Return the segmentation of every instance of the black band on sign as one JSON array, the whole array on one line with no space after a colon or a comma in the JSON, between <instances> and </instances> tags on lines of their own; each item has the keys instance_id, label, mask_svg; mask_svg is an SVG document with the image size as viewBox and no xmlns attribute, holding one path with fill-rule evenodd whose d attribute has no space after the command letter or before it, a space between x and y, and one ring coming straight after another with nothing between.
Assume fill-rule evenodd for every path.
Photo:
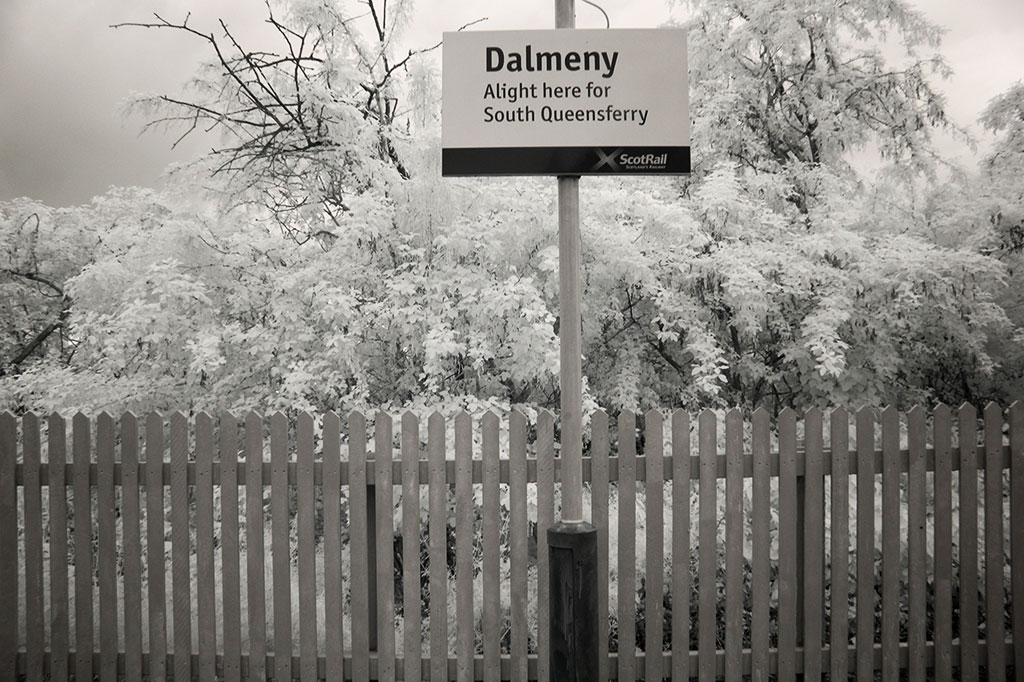
<instances>
[{"instance_id":1,"label":"black band on sign","mask_svg":"<svg viewBox=\"0 0 1024 682\"><path fill-rule=\"evenodd\" d=\"M472 148L443 148L442 153L442 176L571 175L633 174L640 175L678 175L690 173L690 148L686 146L599 147Z\"/></svg>"}]
</instances>

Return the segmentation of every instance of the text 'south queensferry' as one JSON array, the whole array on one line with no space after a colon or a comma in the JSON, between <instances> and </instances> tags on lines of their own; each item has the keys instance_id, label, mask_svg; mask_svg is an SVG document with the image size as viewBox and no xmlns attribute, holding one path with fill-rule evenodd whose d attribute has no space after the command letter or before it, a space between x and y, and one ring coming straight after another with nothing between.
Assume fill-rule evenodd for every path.
<instances>
[{"instance_id":1,"label":"text 'south queensferry'","mask_svg":"<svg viewBox=\"0 0 1024 682\"><path fill-rule=\"evenodd\" d=\"M610 104L602 105L600 101L611 96L612 86L595 79L584 86L558 84L545 81L539 84L497 82L486 84L483 99L504 103L484 106L483 119L485 123L545 122L549 123L572 122L630 122L644 127L650 112L645 108L631 108ZM595 78L610 79L615 74L619 52L589 51L535 51L531 45L526 45L522 52L506 51L499 47L487 47L485 51L486 72L593 72ZM555 100L567 100L566 107L548 104L538 107L523 102L534 99Z\"/></svg>"}]
</instances>

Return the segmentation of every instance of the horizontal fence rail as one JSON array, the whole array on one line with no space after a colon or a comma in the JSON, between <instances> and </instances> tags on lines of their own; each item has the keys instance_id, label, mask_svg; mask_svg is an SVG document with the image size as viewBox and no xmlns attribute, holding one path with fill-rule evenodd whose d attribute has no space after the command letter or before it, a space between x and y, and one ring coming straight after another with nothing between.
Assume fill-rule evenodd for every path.
<instances>
[{"instance_id":1,"label":"horizontal fence rail","mask_svg":"<svg viewBox=\"0 0 1024 682\"><path fill-rule=\"evenodd\" d=\"M376 415L196 415L0 416L0 680L214 680L550 680L545 529L558 516L560 468L553 415L542 411L532 420L515 411L507 416ZM1024 668L1024 646L1015 646L1014 633L1024 630L1024 608L1013 608L1024 587L1024 405L1001 407L924 408L768 414L659 412L592 415L584 465L585 509L598 530L601 679L838 679L1005 680Z\"/></svg>"}]
</instances>

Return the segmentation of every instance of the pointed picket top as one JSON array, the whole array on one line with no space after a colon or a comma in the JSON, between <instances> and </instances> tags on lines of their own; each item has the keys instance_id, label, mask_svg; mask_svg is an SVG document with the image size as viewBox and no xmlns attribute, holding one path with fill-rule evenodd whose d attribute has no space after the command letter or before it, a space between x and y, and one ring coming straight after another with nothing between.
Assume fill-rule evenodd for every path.
<instances>
[{"instance_id":1,"label":"pointed picket top","mask_svg":"<svg viewBox=\"0 0 1024 682\"><path fill-rule=\"evenodd\" d=\"M770 425L772 417L771 412L763 406L759 406L752 414L752 430L756 431L759 429L770 429Z\"/></svg>"},{"instance_id":2,"label":"pointed picket top","mask_svg":"<svg viewBox=\"0 0 1024 682\"><path fill-rule=\"evenodd\" d=\"M375 424L382 424L390 427L393 423L393 419L390 413L385 410L381 409L374 414L374 420Z\"/></svg>"},{"instance_id":3,"label":"pointed picket top","mask_svg":"<svg viewBox=\"0 0 1024 682\"><path fill-rule=\"evenodd\" d=\"M598 408L591 414L591 426L592 430L597 424L603 424L606 428L610 420L608 414L604 409Z\"/></svg>"},{"instance_id":4,"label":"pointed picket top","mask_svg":"<svg viewBox=\"0 0 1024 682\"><path fill-rule=\"evenodd\" d=\"M176 410L170 414L170 418L171 422L179 421L183 421L188 422L188 417L184 412L180 410Z\"/></svg>"},{"instance_id":5,"label":"pointed picket top","mask_svg":"<svg viewBox=\"0 0 1024 682\"><path fill-rule=\"evenodd\" d=\"M944 418L948 419L951 414L951 407L941 401L934 406L932 413L934 418L944 417Z\"/></svg>"},{"instance_id":6,"label":"pointed picket top","mask_svg":"<svg viewBox=\"0 0 1024 682\"><path fill-rule=\"evenodd\" d=\"M296 422L298 428L308 428L312 429L315 424L315 419L313 415L307 411L302 411L297 415Z\"/></svg>"},{"instance_id":7,"label":"pointed picket top","mask_svg":"<svg viewBox=\"0 0 1024 682\"><path fill-rule=\"evenodd\" d=\"M911 448L919 447L923 453L926 442L926 428L927 412L925 408L919 405L915 405L907 412L907 424L909 443Z\"/></svg>"},{"instance_id":8,"label":"pointed picket top","mask_svg":"<svg viewBox=\"0 0 1024 682\"><path fill-rule=\"evenodd\" d=\"M81 424L88 425L89 421L89 416L82 411L77 411L72 418L72 424Z\"/></svg>"},{"instance_id":9,"label":"pointed picket top","mask_svg":"<svg viewBox=\"0 0 1024 682\"><path fill-rule=\"evenodd\" d=\"M38 429L41 421L40 417L34 411L28 411L22 415L23 428L30 429Z\"/></svg>"},{"instance_id":10,"label":"pointed picket top","mask_svg":"<svg viewBox=\"0 0 1024 682\"><path fill-rule=\"evenodd\" d=\"M853 412L856 417L861 419L870 417L872 420L874 419L875 411L873 407L868 405L863 405Z\"/></svg>"},{"instance_id":11,"label":"pointed picket top","mask_svg":"<svg viewBox=\"0 0 1024 682\"><path fill-rule=\"evenodd\" d=\"M538 429L542 426L547 427L553 427L554 422L555 420L554 415L549 409L542 409L538 411L537 417Z\"/></svg>"},{"instance_id":12,"label":"pointed picket top","mask_svg":"<svg viewBox=\"0 0 1024 682\"><path fill-rule=\"evenodd\" d=\"M335 411L328 411L322 416L321 425L322 436L326 440L329 434L336 444L339 443L339 439L341 428L341 418Z\"/></svg>"},{"instance_id":13,"label":"pointed picket top","mask_svg":"<svg viewBox=\"0 0 1024 682\"><path fill-rule=\"evenodd\" d=\"M138 415L134 411L128 410L124 410L121 414L119 418L122 423L130 421L138 422Z\"/></svg>"},{"instance_id":14,"label":"pointed picket top","mask_svg":"<svg viewBox=\"0 0 1024 682\"><path fill-rule=\"evenodd\" d=\"M439 410L435 410L428 416L428 429L432 430L437 429L444 429L446 421L444 416Z\"/></svg>"},{"instance_id":15,"label":"pointed picket top","mask_svg":"<svg viewBox=\"0 0 1024 682\"><path fill-rule=\"evenodd\" d=\"M6 459L8 449L11 460L16 460L17 454L17 448L16 444L17 434L17 421L15 416L12 411L7 410L0 414L0 446Z\"/></svg>"},{"instance_id":16,"label":"pointed picket top","mask_svg":"<svg viewBox=\"0 0 1024 682\"><path fill-rule=\"evenodd\" d=\"M908 431L917 429L923 438L924 434L927 417L927 411L922 405L914 405L907 413L907 421ZM924 443L922 438L921 442Z\"/></svg>"},{"instance_id":17,"label":"pointed picket top","mask_svg":"<svg viewBox=\"0 0 1024 682\"><path fill-rule=\"evenodd\" d=\"M214 421L213 415L204 410L196 413L195 420L196 428L207 428L212 432Z\"/></svg>"},{"instance_id":18,"label":"pointed picket top","mask_svg":"<svg viewBox=\"0 0 1024 682\"><path fill-rule=\"evenodd\" d=\"M1003 409L996 401L989 401L985 406L983 412L984 418L987 422L989 419L996 420L1002 420Z\"/></svg>"},{"instance_id":19,"label":"pointed picket top","mask_svg":"<svg viewBox=\"0 0 1024 682\"><path fill-rule=\"evenodd\" d=\"M823 427L823 411L817 407L811 407L804 412L804 448L808 455L814 454L815 456L820 457L824 442Z\"/></svg>"},{"instance_id":20,"label":"pointed picket top","mask_svg":"<svg viewBox=\"0 0 1024 682\"><path fill-rule=\"evenodd\" d=\"M521 425L522 428L525 428L529 421L526 415L518 408L511 408L509 415L509 423L511 428L514 422L517 426Z\"/></svg>"},{"instance_id":21,"label":"pointed picket top","mask_svg":"<svg viewBox=\"0 0 1024 682\"><path fill-rule=\"evenodd\" d=\"M970 403L965 401L960 404L957 411L958 415L967 418L976 418L970 415L977 415L977 409L974 405Z\"/></svg>"},{"instance_id":22,"label":"pointed picket top","mask_svg":"<svg viewBox=\"0 0 1024 682\"><path fill-rule=\"evenodd\" d=\"M359 438L366 439L367 421L365 416L360 410L354 410L349 412L348 417L348 423L349 439L351 443L358 433Z\"/></svg>"},{"instance_id":23,"label":"pointed picket top","mask_svg":"<svg viewBox=\"0 0 1024 682\"><path fill-rule=\"evenodd\" d=\"M832 409L829 413L830 421L849 420L850 413L846 408L842 407L837 407Z\"/></svg>"},{"instance_id":24,"label":"pointed picket top","mask_svg":"<svg viewBox=\"0 0 1024 682\"><path fill-rule=\"evenodd\" d=\"M675 408L671 414L671 427L673 436L683 438L688 444L688 440L690 425L690 413L686 410L682 408Z\"/></svg>"},{"instance_id":25,"label":"pointed picket top","mask_svg":"<svg viewBox=\"0 0 1024 682\"><path fill-rule=\"evenodd\" d=\"M653 408L644 413L643 418L646 431L649 432L653 429L656 429L661 435L664 440L664 419L661 411L655 408Z\"/></svg>"},{"instance_id":26,"label":"pointed picket top","mask_svg":"<svg viewBox=\"0 0 1024 682\"><path fill-rule=\"evenodd\" d=\"M419 419L417 414L410 409L407 409L402 413L400 422L403 428L418 428L419 424Z\"/></svg>"},{"instance_id":27,"label":"pointed picket top","mask_svg":"<svg viewBox=\"0 0 1024 682\"><path fill-rule=\"evenodd\" d=\"M492 409L488 409L483 415L482 420L482 426L485 428L492 428L496 429L499 428L500 418L498 414Z\"/></svg>"},{"instance_id":28,"label":"pointed picket top","mask_svg":"<svg viewBox=\"0 0 1024 682\"><path fill-rule=\"evenodd\" d=\"M146 424L147 431L154 431L158 429L162 431L165 423L164 416L158 411L152 411L146 415L145 425Z\"/></svg>"},{"instance_id":29,"label":"pointed picket top","mask_svg":"<svg viewBox=\"0 0 1024 682\"><path fill-rule=\"evenodd\" d=\"M795 410L791 407L788 406L779 412L779 421L788 420L796 420L797 414Z\"/></svg>"},{"instance_id":30,"label":"pointed picket top","mask_svg":"<svg viewBox=\"0 0 1024 682\"><path fill-rule=\"evenodd\" d=\"M734 425L738 422L742 427L743 419L743 413L739 408L733 407L726 412L725 419L727 426L731 424Z\"/></svg>"},{"instance_id":31,"label":"pointed picket top","mask_svg":"<svg viewBox=\"0 0 1024 682\"><path fill-rule=\"evenodd\" d=\"M699 432L702 437L709 433L712 439L716 438L715 434L717 430L717 415L711 408L705 408L699 413L698 422Z\"/></svg>"},{"instance_id":32,"label":"pointed picket top","mask_svg":"<svg viewBox=\"0 0 1024 682\"><path fill-rule=\"evenodd\" d=\"M464 409L458 412L455 417L455 425L456 429L463 428L472 428L472 417L469 412Z\"/></svg>"},{"instance_id":33,"label":"pointed picket top","mask_svg":"<svg viewBox=\"0 0 1024 682\"><path fill-rule=\"evenodd\" d=\"M112 414L106 411L102 411L97 416L97 438L102 440L109 437L109 446L113 449L113 441L115 429L115 420ZM97 447L101 444L97 442Z\"/></svg>"}]
</instances>

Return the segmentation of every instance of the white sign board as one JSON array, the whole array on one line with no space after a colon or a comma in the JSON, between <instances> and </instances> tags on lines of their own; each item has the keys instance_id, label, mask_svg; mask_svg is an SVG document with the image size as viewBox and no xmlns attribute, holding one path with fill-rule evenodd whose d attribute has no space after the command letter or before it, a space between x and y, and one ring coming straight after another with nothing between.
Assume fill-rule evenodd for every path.
<instances>
[{"instance_id":1,"label":"white sign board","mask_svg":"<svg viewBox=\"0 0 1024 682\"><path fill-rule=\"evenodd\" d=\"M690 138L686 42L684 29L556 29L531 31L448 32L443 35L443 68L442 171L444 175L572 175L614 173L677 174L690 172Z\"/></svg>"}]
</instances>

